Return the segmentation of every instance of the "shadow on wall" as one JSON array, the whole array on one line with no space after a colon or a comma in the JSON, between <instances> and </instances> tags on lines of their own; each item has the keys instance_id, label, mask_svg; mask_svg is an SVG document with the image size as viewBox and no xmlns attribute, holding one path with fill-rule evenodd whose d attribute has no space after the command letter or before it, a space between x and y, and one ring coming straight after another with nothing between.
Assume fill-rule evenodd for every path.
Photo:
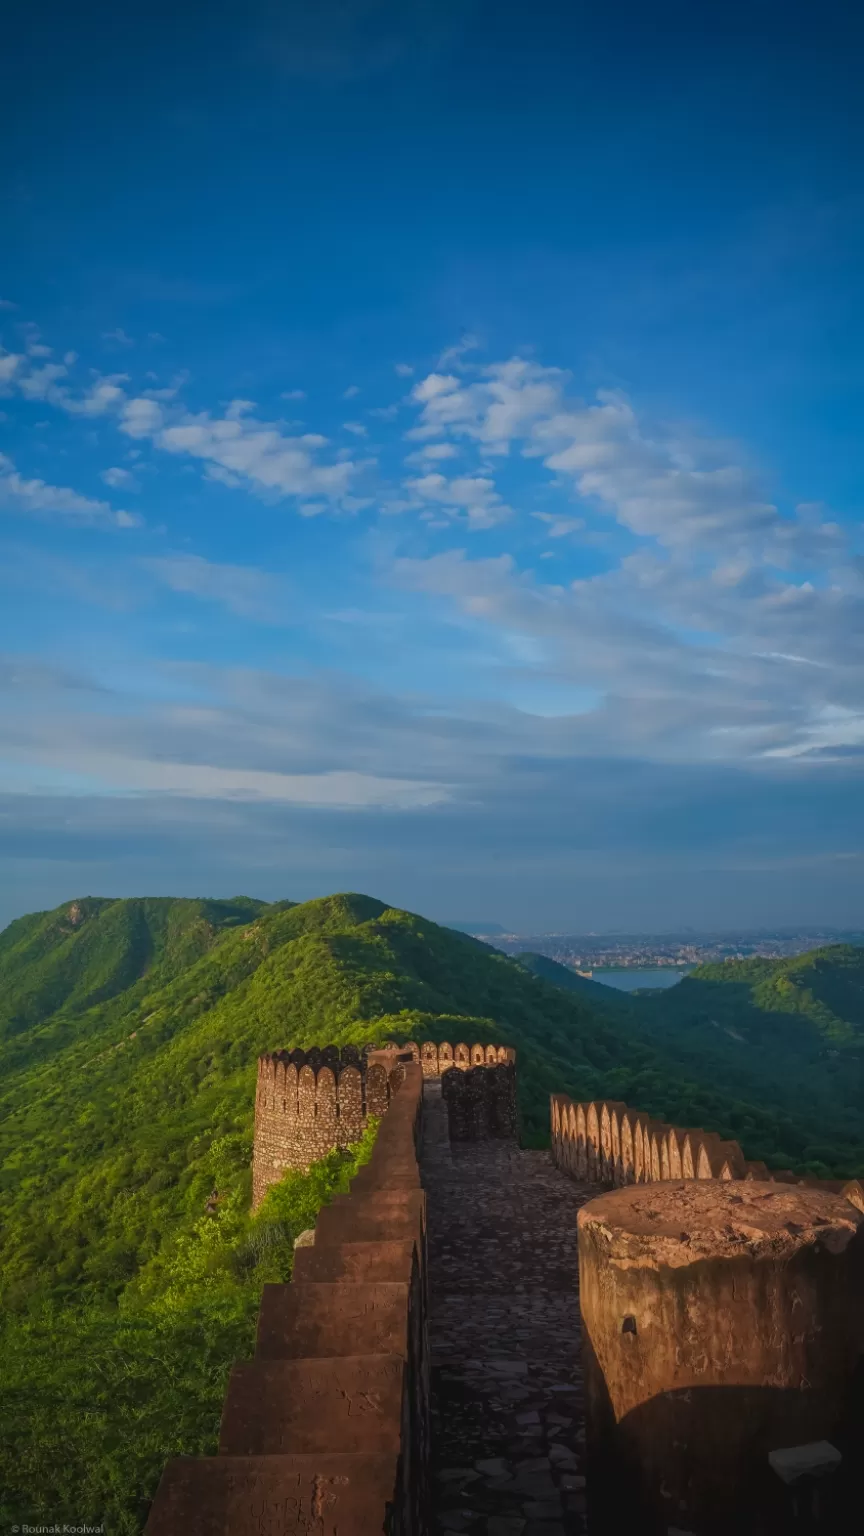
<instances>
[{"instance_id":1,"label":"shadow on wall","mask_svg":"<svg viewBox=\"0 0 864 1536\"><path fill-rule=\"evenodd\" d=\"M858 1471L864 1451L864 1368L859 1361L847 1401L827 1418L816 1393L768 1386L712 1386L663 1391L632 1410L616 1423L611 1400L589 1338L582 1337L586 1392L590 1402L588 1443L588 1511L591 1536L618 1536L629 1530L643 1536L666 1536L670 1530L707 1536L784 1536L820 1531L835 1536L859 1527L846 1514L858 1503ZM769 1464L768 1452L807 1444L827 1437L843 1457L838 1469L788 1487ZM737 1469L730 1479L730 1463Z\"/></svg>"}]
</instances>

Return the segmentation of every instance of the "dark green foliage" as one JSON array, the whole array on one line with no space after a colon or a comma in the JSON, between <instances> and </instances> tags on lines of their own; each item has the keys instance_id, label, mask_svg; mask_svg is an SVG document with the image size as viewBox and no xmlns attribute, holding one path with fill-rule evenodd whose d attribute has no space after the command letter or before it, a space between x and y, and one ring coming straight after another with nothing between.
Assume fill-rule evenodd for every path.
<instances>
[{"instance_id":1,"label":"dark green foliage","mask_svg":"<svg viewBox=\"0 0 864 1536\"><path fill-rule=\"evenodd\" d=\"M540 979L545 980L565 990L575 992L586 998L592 998L600 1005L621 1012L629 1012L626 995L589 977L583 976L572 969L542 954L531 952L522 952L512 957L522 966Z\"/></svg>"},{"instance_id":2,"label":"dark green foliage","mask_svg":"<svg viewBox=\"0 0 864 1536\"><path fill-rule=\"evenodd\" d=\"M646 1029L660 1049L673 1049L684 1067L697 1071L724 1090L740 1092L752 1100L769 1104L780 1114L809 1129L806 1142L793 1162L817 1173L820 1167L841 1166L844 1172L862 1171L864 1161L859 1152L864 1122L864 949L838 944L784 960L755 959L702 966L676 986L660 994L641 996L637 1001Z\"/></svg>"},{"instance_id":3,"label":"dark green foliage","mask_svg":"<svg viewBox=\"0 0 864 1536\"><path fill-rule=\"evenodd\" d=\"M861 951L823 952L784 975L757 966L752 975L698 973L660 998L632 1001L591 983L568 991L479 942L364 896L342 895L297 905L282 903L90 899L15 922L0 938L0 1283L7 1316L0 1402L0 1513L16 1523L77 1519L130 1534L137 1529L166 1456L212 1448L229 1361L250 1348L260 1284L289 1274L292 1239L346 1176L345 1159L327 1159L303 1180L294 1175L269 1194L254 1222L248 1216L256 1058L277 1046L415 1039L502 1042L516 1046L523 1139L539 1146L547 1139L549 1091L616 1098L677 1124L703 1126L740 1141L747 1155L773 1164L841 1174L864 1170L862 1122L848 1094L845 1118L823 1111L820 1080L797 1094L773 1088L769 1075L733 1069L737 1044L707 1021L707 995L718 1020L744 1022L754 1053L777 1063L776 1041L762 1049L760 1029L814 1045L808 1063L859 1062Z\"/></svg>"}]
</instances>

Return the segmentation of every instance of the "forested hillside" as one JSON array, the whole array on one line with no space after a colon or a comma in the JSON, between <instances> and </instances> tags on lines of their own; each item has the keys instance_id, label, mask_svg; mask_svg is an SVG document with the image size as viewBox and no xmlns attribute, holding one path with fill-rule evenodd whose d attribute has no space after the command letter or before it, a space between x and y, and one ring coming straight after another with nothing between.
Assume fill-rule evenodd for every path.
<instances>
[{"instance_id":1,"label":"forested hillside","mask_svg":"<svg viewBox=\"0 0 864 1536\"><path fill-rule=\"evenodd\" d=\"M365 896L345 895L304 903L83 900L15 922L0 938L0 1283L7 1316L0 1400L0 1514L19 1524L61 1515L131 1533L139 1527L165 1456L213 1446L226 1369L248 1346L262 1280L288 1272L291 1238L348 1171L336 1157L305 1179L293 1175L271 1195L254 1222L248 1216L255 1063L259 1052L281 1046L406 1039L502 1041L517 1047L520 1103L526 1139L540 1143L546 1135L549 1090L617 1098L679 1124L700 1124L740 1141L747 1155L774 1165L846 1174L864 1170L862 1120L827 1118L806 1096L774 1095L767 1081L721 1073L698 1042L706 1026L616 998L607 1007L601 987L566 991L481 943ZM856 985L851 963L845 981L821 979L817 1001L842 1021ZM709 975L699 985L733 996ZM830 1025L820 1013L823 1045Z\"/></svg>"},{"instance_id":2,"label":"forested hillside","mask_svg":"<svg viewBox=\"0 0 864 1536\"><path fill-rule=\"evenodd\" d=\"M670 990L637 998L646 1033L663 1050L673 1050L682 1067L708 1075L717 1086L807 1117L822 1129L812 1153L826 1164L835 1161L840 1136L860 1137L864 1123L864 948L837 944L783 960L756 959L702 966Z\"/></svg>"}]
</instances>

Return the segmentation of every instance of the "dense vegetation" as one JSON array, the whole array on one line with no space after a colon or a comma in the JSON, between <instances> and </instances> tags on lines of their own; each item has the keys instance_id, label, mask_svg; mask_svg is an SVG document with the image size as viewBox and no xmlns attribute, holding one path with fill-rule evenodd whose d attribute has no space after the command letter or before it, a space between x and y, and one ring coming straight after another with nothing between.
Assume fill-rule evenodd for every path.
<instances>
[{"instance_id":1,"label":"dense vegetation","mask_svg":"<svg viewBox=\"0 0 864 1536\"><path fill-rule=\"evenodd\" d=\"M701 966L668 992L641 995L636 1001L651 1037L661 1049L673 1049L683 1068L697 1070L716 1084L805 1119L818 1130L808 1155L828 1165L854 1163L860 1172L864 1162L855 1162L855 1151L864 1131L864 948L836 944L784 960L755 959Z\"/></svg>"},{"instance_id":2,"label":"dense vegetation","mask_svg":"<svg viewBox=\"0 0 864 1536\"><path fill-rule=\"evenodd\" d=\"M843 1173L864 1169L862 1118L827 1116L816 1094L772 1091L766 1069L775 1045L759 1029L789 1031L792 1016L813 1048L808 1066L832 1064L831 1050L858 1061L861 951L851 951L848 966L820 960L796 973L794 1009L781 976L702 973L644 1005L589 984L565 990L543 965L528 969L479 942L367 897L352 895L305 903L86 900L17 921L0 936L0 1283L6 1315L0 1395L0 1514L20 1524L69 1519L136 1531L166 1455L212 1449L229 1361L249 1348L261 1283L288 1274L292 1238L351 1169L346 1159L328 1158L307 1177L290 1176L252 1220L248 1214L255 1061L260 1051L284 1045L395 1039L502 1040L516 1047L524 1139L539 1144L546 1134L549 1090L614 1097L681 1124L700 1124L740 1140L747 1154L774 1165ZM747 1037L766 1074L739 1069L726 1026L734 1030L745 987ZM706 987L715 1011L703 1018Z\"/></svg>"}]
</instances>

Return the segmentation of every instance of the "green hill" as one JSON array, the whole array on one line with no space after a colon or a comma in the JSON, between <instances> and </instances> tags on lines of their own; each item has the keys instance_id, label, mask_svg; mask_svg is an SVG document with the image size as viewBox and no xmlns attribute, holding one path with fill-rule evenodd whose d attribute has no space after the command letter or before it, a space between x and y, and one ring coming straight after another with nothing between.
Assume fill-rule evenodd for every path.
<instances>
[{"instance_id":1,"label":"green hill","mask_svg":"<svg viewBox=\"0 0 864 1536\"><path fill-rule=\"evenodd\" d=\"M627 1008L627 995L619 991L580 974L569 967L561 964L546 956L535 952L525 951L513 956L514 960L538 978L567 991L577 993L585 999L592 999L600 1006L624 1013L631 1011Z\"/></svg>"},{"instance_id":2,"label":"green hill","mask_svg":"<svg viewBox=\"0 0 864 1536\"><path fill-rule=\"evenodd\" d=\"M248 1217L255 1064L260 1051L283 1046L404 1039L499 1040L516 1046L524 1139L541 1145L547 1133L549 1091L614 1097L680 1124L701 1124L740 1141L747 1155L771 1164L847 1174L864 1169L862 1118L829 1119L806 1097L773 1095L760 1078L718 1072L701 1042L704 1022L621 998L596 983L567 990L480 942L360 894L300 903L84 899L16 922L0 936L0 1290L5 1312L0 1402L0 1514L20 1525L49 1517L104 1522L123 1534L138 1530L166 1455L212 1449L227 1368L251 1343L260 1284L289 1272L292 1237L347 1174L348 1164L336 1157L306 1177L290 1176L253 1221ZM817 1002L848 1027L856 979L850 961L846 978L822 976ZM726 975L699 983L730 1000ZM821 1043L835 1040L835 1025L820 1013Z\"/></svg>"},{"instance_id":3,"label":"green hill","mask_svg":"<svg viewBox=\"0 0 864 1536\"><path fill-rule=\"evenodd\" d=\"M717 1087L802 1115L823 1127L820 1160L831 1163L839 1135L861 1135L864 1098L864 948L838 944L784 960L755 959L701 966L676 986L658 995L638 998L645 1029L659 1049L673 1050L683 1069L708 1074Z\"/></svg>"}]
</instances>

